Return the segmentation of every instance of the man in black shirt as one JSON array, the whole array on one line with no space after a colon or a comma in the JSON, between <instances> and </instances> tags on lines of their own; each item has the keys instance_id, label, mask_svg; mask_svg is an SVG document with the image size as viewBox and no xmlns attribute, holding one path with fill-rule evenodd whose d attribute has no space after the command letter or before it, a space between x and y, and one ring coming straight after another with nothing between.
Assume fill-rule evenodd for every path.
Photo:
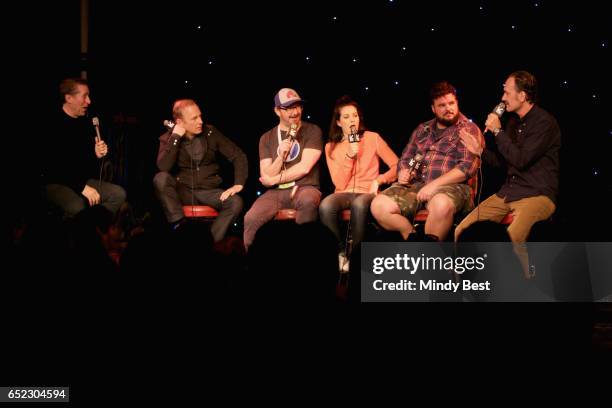
<instances>
[{"instance_id":1,"label":"man in black shirt","mask_svg":"<svg viewBox=\"0 0 612 408\"><path fill-rule=\"evenodd\" d=\"M548 219L556 209L555 203L559 184L559 153L561 141L560 129L555 118L536 104L537 84L535 77L526 71L518 71L511 74L505 82L502 101L506 106L506 110L517 115L510 118L505 128L502 129L500 118L494 113L489 114L485 126L494 134L497 151L485 150L483 156L485 161L494 165L505 164L507 168L506 180L499 192L486 199L463 220L454 231L456 240L464 230L475 222L487 220L500 222L509 212L513 212L513 220L508 229L509 236L515 244L515 251L519 257L526 277L531 277L525 243L532 227L536 222ZM477 140L467 132L461 132L462 141L472 153L479 155L483 152L483 148Z\"/></svg>"},{"instance_id":2,"label":"man in black shirt","mask_svg":"<svg viewBox=\"0 0 612 408\"><path fill-rule=\"evenodd\" d=\"M69 219L88 206L102 205L115 214L126 199L126 194L123 188L117 185L102 181L100 177L102 159L108 154L107 144L97 135L91 119L86 118L87 109L91 103L87 81L77 78L69 78L60 82L60 95L63 109L56 116L52 134L46 136L43 143L44 171L47 200L61 209Z\"/></svg>"},{"instance_id":3,"label":"man in black shirt","mask_svg":"<svg viewBox=\"0 0 612 408\"><path fill-rule=\"evenodd\" d=\"M216 243L223 239L230 224L236 220L243 208L243 199L236 194L242 190L248 174L248 165L246 156L240 148L213 126L203 124L202 114L197 104L191 99L176 100L173 106L173 117L176 123L174 127L159 138L160 142L157 163L160 172L155 175L154 180L155 191L163 207L168 222L177 227L183 220L183 205L207 205L215 208L220 213L211 226L211 232ZM222 180L219 175L218 152L226 157L234 166L234 185L226 190L219 188Z\"/></svg>"}]
</instances>

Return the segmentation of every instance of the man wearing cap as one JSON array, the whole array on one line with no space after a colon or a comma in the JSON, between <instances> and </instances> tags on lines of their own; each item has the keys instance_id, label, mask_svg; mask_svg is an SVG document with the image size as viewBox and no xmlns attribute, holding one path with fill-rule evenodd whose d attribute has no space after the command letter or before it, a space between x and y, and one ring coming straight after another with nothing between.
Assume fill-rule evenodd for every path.
<instances>
[{"instance_id":1,"label":"man wearing cap","mask_svg":"<svg viewBox=\"0 0 612 408\"><path fill-rule=\"evenodd\" d=\"M260 168L260 180L269 190L257 199L245 216L244 223L244 244L247 249L251 245L258 229L273 218L280 208L292 208L297 210L296 220L298 224L316 221L321 194L319 190L319 172L318 161L321 155L323 146L321 129L316 125L301 120L303 101L295 90L288 88L283 88L276 94L274 111L279 118L279 124L262 135L259 144Z\"/></svg>"}]
</instances>

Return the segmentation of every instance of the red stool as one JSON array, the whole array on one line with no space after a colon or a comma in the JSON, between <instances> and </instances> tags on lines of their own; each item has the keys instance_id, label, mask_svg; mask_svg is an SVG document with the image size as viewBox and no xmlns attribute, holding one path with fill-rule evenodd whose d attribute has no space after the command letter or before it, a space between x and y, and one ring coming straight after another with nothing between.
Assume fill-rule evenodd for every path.
<instances>
[{"instance_id":1,"label":"red stool","mask_svg":"<svg viewBox=\"0 0 612 408\"><path fill-rule=\"evenodd\" d=\"M350 221L351 215L351 211L350 209L346 209L342 211L341 216L341 220L346 222Z\"/></svg>"},{"instance_id":2,"label":"red stool","mask_svg":"<svg viewBox=\"0 0 612 408\"><path fill-rule=\"evenodd\" d=\"M425 223L428 217L428 210L424 209L423 210L419 210L415 215L414 220L415 225L418 223Z\"/></svg>"},{"instance_id":3,"label":"red stool","mask_svg":"<svg viewBox=\"0 0 612 408\"><path fill-rule=\"evenodd\" d=\"M219 214L217 210L212 207L203 205L183 205L183 211L185 218L192 218L211 219L215 219Z\"/></svg>"},{"instance_id":4,"label":"red stool","mask_svg":"<svg viewBox=\"0 0 612 408\"><path fill-rule=\"evenodd\" d=\"M277 213L274 218L274 220L280 221L284 221L295 220L297 215L297 211L294 209L279 209Z\"/></svg>"},{"instance_id":5,"label":"red stool","mask_svg":"<svg viewBox=\"0 0 612 408\"><path fill-rule=\"evenodd\" d=\"M505 217L499 222L503 225L509 225L513 222L514 216L513 212L510 212L505 215Z\"/></svg>"}]
</instances>

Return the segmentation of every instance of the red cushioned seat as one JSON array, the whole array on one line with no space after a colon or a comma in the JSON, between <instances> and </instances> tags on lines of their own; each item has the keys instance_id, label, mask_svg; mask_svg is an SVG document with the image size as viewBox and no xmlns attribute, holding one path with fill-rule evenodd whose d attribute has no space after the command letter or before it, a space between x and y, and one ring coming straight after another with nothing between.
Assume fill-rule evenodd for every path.
<instances>
[{"instance_id":1,"label":"red cushioned seat","mask_svg":"<svg viewBox=\"0 0 612 408\"><path fill-rule=\"evenodd\" d=\"M294 220L296 219L297 211L294 209L280 209L274 218L276 220L283 221L290 220Z\"/></svg>"},{"instance_id":2,"label":"red cushioned seat","mask_svg":"<svg viewBox=\"0 0 612 408\"><path fill-rule=\"evenodd\" d=\"M506 216L499 222L503 225L509 225L513 222L514 216L513 212L510 212L506 214Z\"/></svg>"},{"instance_id":3,"label":"red cushioned seat","mask_svg":"<svg viewBox=\"0 0 612 408\"><path fill-rule=\"evenodd\" d=\"M203 205L184 205L183 208L184 216L188 218L216 218L219 214L217 210L212 207Z\"/></svg>"},{"instance_id":4,"label":"red cushioned seat","mask_svg":"<svg viewBox=\"0 0 612 408\"><path fill-rule=\"evenodd\" d=\"M424 209L425 210L419 210L416 214L414 218L415 223L419 222L424 222L427 220L428 214L428 210Z\"/></svg>"},{"instance_id":5,"label":"red cushioned seat","mask_svg":"<svg viewBox=\"0 0 612 408\"><path fill-rule=\"evenodd\" d=\"M347 222L350 221L351 215L351 210L349 209L344 209L341 214L341 218L342 220Z\"/></svg>"}]
</instances>

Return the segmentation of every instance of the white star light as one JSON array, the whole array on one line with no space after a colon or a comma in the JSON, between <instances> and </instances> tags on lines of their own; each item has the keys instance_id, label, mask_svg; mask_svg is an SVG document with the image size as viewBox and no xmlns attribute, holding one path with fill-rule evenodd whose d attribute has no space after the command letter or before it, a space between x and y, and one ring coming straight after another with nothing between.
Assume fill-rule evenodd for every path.
<instances>
[{"instance_id":1,"label":"white star light","mask_svg":"<svg viewBox=\"0 0 612 408\"><path fill-rule=\"evenodd\" d=\"M435 30L435 28L433 27L429 30L432 32L436 31Z\"/></svg>"},{"instance_id":2,"label":"white star light","mask_svg":"<svg viewBox=\"0 0 612 408\"><path fill-rule=\"evenodd\" d=\"M337 19L337 17L335 16L332 18L335 22Z\"/></svg>"},{"instance_id":3,"label":"white star light","mask_svg":"<svg viewBox=\"0 0 612 408\"><path fill-rule=\"evenodd\" d=\"M310 58L308 55L305 59L307 60L305 61L309 61L310 59Z\"/></svg>"},{"instance_id":4,"label":"white star light","mask_svg":"<svg viewBox=\"0 0 612 408\"><path fill-rule=\"evenodd\" d=\"M367 85L365 88L365 91L368 91L369 89L369 88Z\"/></svg>"},{"instance_id":5,"label":"white star light","mask_svg":"<svg viewBox=\"0 0 612 408\"><path fill-rule=\"evenodd\" d=\"M355 58L352 59L353 62L357 62L357 59Z\"/></svg>"},{"instance_id":6,"label":"white star light","mask_svg":"<svg viewBox=\"0 0 612 408\"><path fill-rule=\"evenodd\" d=\"M184 84L188 84L188 80L183 81L186 83Z\"/></svg>"},{"instance_id":7,"label":"white star light","mask_svg":"<svg viewBox=\"0 0 612 408\"><path fill-rule=\"evenodd\" d=\"M198 25L197 28L197 30L201 30L202 26L200 25Z\"/></svg>"},{"instance_id":8,"label":"white star light","mask_svg":"<svg viewBox=\"0 0 612 408\"><path fill-rule=\"evenodd\" d=\"M395 80L397 81L394 81L395 86L396 85L399 85L399 81Z\"/></svg>"},{"instance_id":9,"label":"white star light","mask_svg":"<svg viewBox=\"0 0 612 408\"><path fill-rule=\"evenodd\" d=\"M567 30L568 32L572 32L572 27L571 26L567 28L569 29Z\"/></svg>"},{"instance_id":10,"label":"white star light","mask_svg":"<svg viewBox=\"0 0 612 408\"><path fill-rule=\"evenodd\" d=\"M258 197L259 196L261 195L261 191L257 191L256 193Z\"/></svg>"},{"instance_id":11,"label":"white star light","mask_svg":"<svg viewBox=\"0 0 612 408\"><path fill-rule=\"evenodd\" d=\"M516 27L517 26L513 25L511 27L514 31Z\"/></svg>"},{"instance_id":12,"label":"white star light","mask_svg":"<svg viewBox=\"0 0 612 408\"><path fill-rule=\"evenodd\" d=\"M311 116L309 115L307 115L307 119L309 119L310 121Z\"/></svg>"}]
</instances>

